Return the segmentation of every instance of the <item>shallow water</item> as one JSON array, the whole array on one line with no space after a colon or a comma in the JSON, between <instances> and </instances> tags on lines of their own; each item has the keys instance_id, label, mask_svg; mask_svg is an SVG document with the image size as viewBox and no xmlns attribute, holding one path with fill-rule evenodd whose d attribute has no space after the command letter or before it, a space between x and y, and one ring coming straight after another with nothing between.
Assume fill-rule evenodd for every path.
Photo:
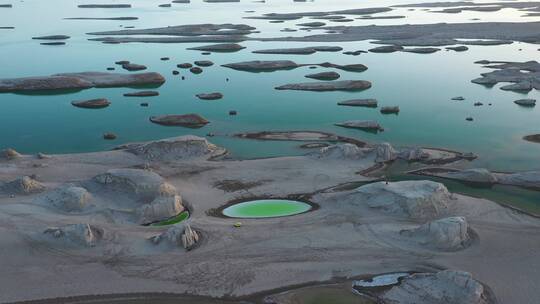
<instances>
[{"instance_id":1,"label":"shallow water","mask_svg":"<svg viewBox=\"0 0 540 304\"><path fill-rule=\"evenodd\" d=\"M297 201L273 199L268 199L266 200L258 200L239 203L228 207L223 210L223 215L235 218L265 218L280 217L294 215L306 212L312 208L309 204Z\"/></svg>"}]
</instances>

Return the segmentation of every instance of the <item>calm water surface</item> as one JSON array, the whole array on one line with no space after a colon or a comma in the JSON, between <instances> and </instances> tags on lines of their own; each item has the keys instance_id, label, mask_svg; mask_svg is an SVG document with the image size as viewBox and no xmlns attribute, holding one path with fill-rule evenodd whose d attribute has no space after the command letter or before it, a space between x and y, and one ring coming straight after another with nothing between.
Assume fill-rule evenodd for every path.
<instances>
[{"instance_id":1,"label":"calm water surface","mask_svg":"<svg viewBox=\"0 0 540 304\"><path fill-rule=\"evenodd\" d=\"M118 29L128 25L140 28L199 23L245 23L256 27L262 32L253 36L267 37L310 34L302 31L295 33L281 33L280 29L311 20L307 18L276 24L263 20L248 20L241 17L272 12L321 11L410 3L415 1L376 1L330 0L300 3L285 1L250 2L211 4L195 0L190 4L177 4L170 8L158 8L157 3L139 0L125 1L92 1L99 3L132 3L132 9L78 9L76 5L90 2L61 0L52 3L38 0L15 2L12 9L0 9L0 26L15 26L16 30L0 30L0 78L45 75L63 72L103 71L117 60L128 60L148 66L148 71L157 71L166 76L167 82L159 89L161 96L149 98L126 98L121 95L130 90L125 88L95 89L60 95L31 95L1 94L0 147L12 147L24 152L60 153L103 150L127 142L149 140L187 134L204 135L211 132L217 134L211 141L229 148L236 157L258 157L305 153L296 144L239 140L225 136L239 132L270 130L323 130L374 142L387 141L397 145L418 145L450 148L478 154L480 158L472 165L501 170L539 169L540 145L522 141L521 136L540 132L539 108L521 108L512 102L521 98L538 98L540 93L519 94L481 86L469 82L486 70L472 63L480 59L525 61L538 59L538 46L520 43L502 46L472 46L468 52L459 53L443 51L428 55L405 53L383 54L363 54L356 57L335 53L320 53L312 55L256 55L250 51L266 48L314 45L337 45L333 43L296 43L244 42L245 49L239 52L206 56L186 48L205 44L126 44L112 45L89 41L87 32ZM306 81L303 75L324 69L311 70L307 68L269 73L248 73L222 68L220 64L257 59L262 60L290 59L300 63L363 63L370 69L362 73L340 72L342 79L365 79L373 82L373 88L362 92L309 92L275 91L274 87L285 83ZM357 20L349 25L455 22L465 22L472 18L479 18L483 21L536 21L540 18L520 18L521 12L507 9L488 13L439 14L400 9L380 15L407 15L406 19L382 20ZM198 113L212 121L205 127L197 130L154 125L147 120L152 115ZM338 101L353 98L378 98L380 105L400 105L400 116L383 116L376 109L341 107L336 105ZM387 130L377 135L335 127L334 123L351 119L375 119ZM197 76L182 70L185 80L171 74L177 63L212 59L216 64ZM113 102L109 108L98 110L79 109L70 105L71 100L107 97ZM72 36L66 46L41 46L31 36L65 34ZM137 16L140 20L124 21L62 20L67 17L92 17ZM200 101L194 95L198 93L220 91L226 96L221 101ZM338 43L347 51L371 48L370 42ZM118 136L117 141L103 141L103 132L115 132ZM459 102L449 100L455 96L464 96L468 100ZM238 116L228 116L229 110L238 110ZM482 101L486 106L474 107L472 103ZM142 101L151 103L147 108L139 106ZM475 117L473 122L464 121L467 116ZM159 61L164 56L170 57L171 61ZM244 13L250 9L257 13Z\"/></svg>"}]
</instances>

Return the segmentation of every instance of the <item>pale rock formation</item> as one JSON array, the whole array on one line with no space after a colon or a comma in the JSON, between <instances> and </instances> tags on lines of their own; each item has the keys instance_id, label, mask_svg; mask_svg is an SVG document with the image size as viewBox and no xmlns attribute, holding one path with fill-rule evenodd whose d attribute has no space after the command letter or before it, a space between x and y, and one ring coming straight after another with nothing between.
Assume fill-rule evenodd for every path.
<instances>
[{"instance_id":1,"label":"pale rock formation","mask_svg":"<svg viewBox=\"0 0 540 304\"><path fill-rule=\"evenodd\" d=\"M408 161L420 161L428 159L430 157L429 153L425 152L422 148L416 147L414 147L410 148L402 149L397 156L401 159Z\"/></svg>"},{"instance_id":2,"label":"pale rock formation","mask_svg":"<svg viewBox=\"0 0 540 304\"><path fill-rule=\"evenodd\" d=\"M449 217L432 221L422 225L415 229L402 231L401 234L415 239L424 246L442 250L458 250L467 247L470 237L468 231L469 228L468 223L464 217Z\"/></svg>"},{"instance_id":3,"label":"pale rock formation","mask_svg":"<svg viewBox=\"0 0 540 304\"><path fill-rule=\"evenodd\" d=\"M140 196L142 198L148 198L153 199L157 196L164 195L172 195L176 194L176 189L171 185L166 183L161 176L151 171L139 169L112 169L104 173L95 177L94 176L94 181L113 191L119 191Z\"/></svg>"},{"instance_id":4,"label":"pale rock formation","mask_svg":"<svg viewBox=\"0 0 540 304\"><path fill-rule=\"evenodd\" d=\"M381 209L387 212L406 216L415 219L430 219L438 217L446 213L450 206L451 195L443 184L425 180L423 181L405 181L388 183L384 182L373 183L359 187L351 194L351 198L354 202L365 203L372 208Z\"/></svg>"},{"instance_id":5,"label":"pale rock formation","mask_svg":"<svg viewBox=\"0 0 540 304\"><path fill-rule=\"evenodd\" d=\"M383 293L380 297L383 303L392 304L487 304L488 302L484 293L484 288L482 284L474 279L470 273L459 271L446 270L435 273L420 273L411 275L402 279L402 282Z\"/></svg>"},{"instance_id":6,"label":"pale rock formation","mask_svg":"<svg viewBox=\"0 0 540 304\"><path fill-rule=\"evenodd\" d=\"M60 227L51 227L46 229L44 233L52 236L57 239L65 241L69 243L81 246L89 247L93 247L103 238L105 231L101 228L93 226L87 223L81 223L77 224L73 224Z\"/></svg>"},{"instance_id":7,"label":"pale rock formation","mask_svg":"<svg viewBox=\"0 0 540 304\"><path fill-rule=\"evenodd\" d=\"M375 148L376 157L375 161L379 163L384 163L393 161L398 158L397 157L398 154L396 150L388 143L380 143L382 144L378 144Z\"/></svg>"},{"instance_id":8,"label":"pale rock formation","mask_svg":"<svg viewBox=\"0 0 540 304\"><path fill-rule=\"evenodd\" d=\"M71 212L76 212L83 211L87 207L89 203L93 196L84 188L75 186L76 185L68 184L61 187L55 189L49 192L44 195L44 199L46 203L64 211Z\"/></svg>"},{"instance_id":9,"label":"pale rock formation","mask_svg":"<svg viewBox=\"0 0 540 304\"><path fill-rule=\"evenodd\" d=\"M166 231L159 235L149 238L155 244L160 244L164 241L171 245L176 246L181 246L188 251L194 248L199 241L200 237L199 233L191 227L188 223L183 225L175 225Z\"/></svg>"},{"instance_id":10,"label":"pale rock formation","mask_svg":"<svg viewBox=\"0 0 540 304\"><path fill-rule=\"evenodd\" d=\"M316 154L318 158L330 159L345 160L354 160L361 159L365 157L365 150L358 147L358 146L351 144L346 143L340 144L333 145L320 149L319 153Z\"/></svg>"},{"instance_id":11,"label":"pale rock formation","mask_svg":"<svg viewBox=\"0 0 540 304\"><path fill-rule=\"evenodd\" d=\"M29 194L38 193L44 191L46 187L39 182L28 176L24 176L11 181L3 183L4 184L0 183L0 190L7 193L14 194Z\"/></svg>"},{"instance_id":12,"label":"pale rock formation","mask_svg":"<svg viewBox=\"0 0 540 304\"><path fill-rule=\"evenodd\" d=\"M459 171L451 172L446 173L446 177L463 181L478 183L493 184L497 183L497 177L488 170L484 168L474 168L472 169L468 169Z\"/></svg>"},{"instance_id":13,"label":"pale rock formation","mask_svg":"<svg viewBox=\"0 0 540 304\"><path fill-rule=\"evenodd\" d=\"M127 151L144 158L148 160L171 161L188 159L202 157L209 157L225 153L225 150L209 142L204 138L190 135L155 141L147 143L126 145Z\"/></svg>"},{"instance_id":14,"label":"pale rock formation","mask_svg":"<svg viewBox=\"0 0 540 304\"><path fill-rule=\"evenodd\" d=\"M22 155L15 150L11 148L6 148L8 149L1 150L0 153L0 159L4 159L9 160L15 159L21 157Z\"/></svg>"},{"instance_id":15,"label":"pale rock formation","mask_svg":"<svg viewBox=\"0 0 540 304\"><path fill-rule=\"evenodd\" d=\"M158 196L155 200L148 204L145 204L137 209L136 211L138 218L138 222L142 224L147 224L156 222L170 218L175 216L184 211L184 207L182 204L182 198L178 194L173 196Z\"/></svg>"}]
</instances>

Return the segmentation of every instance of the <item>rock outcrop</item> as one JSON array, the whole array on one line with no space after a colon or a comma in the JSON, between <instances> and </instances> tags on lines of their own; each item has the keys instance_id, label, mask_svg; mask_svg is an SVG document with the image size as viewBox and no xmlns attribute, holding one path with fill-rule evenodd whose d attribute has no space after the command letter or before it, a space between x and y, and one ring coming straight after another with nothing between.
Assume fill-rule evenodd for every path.
<instances>
[{"instance_id":1,"label":"rock outcrop","mask_svg":"<svg viewBox=\"0 0 540 304\"><path fill-rule=\"evenodd\" d=\"M21 157L22 155L15 150L11 148L6 148L8 149L1 150L0 153L0 159L11 160L16 159Z\"/></svg>"},{"instance_id":2,"label":"rock outcrop","mask_svg":"<svg viewBox=\"0 0 540 304\"><path fill-rule=\"evenodd\" d=\"M222 65L225 67L233 69L242 71L257 72L269 72L281 70L288 70L297 68L299 65L293 61L285 60L278 60L274 61L252 61L240 62Z\"/></svg>"},{"instance_id":3,"label":"rock outcrop","mask_svg":"<svg viewBox=\"0 0 540 304\"><path fill-rule=\"evenodd\" d=\"M322 73L317 73L305 75L306 78L308 78L320 80L335 80L340 78L340 74L339 74L336 72L320 72Z\"/></svg>"},{"instance_id":4,"label":"rock outcrop","mask_svg":"<svg viewBox=\"0 0 540 304\"><path fill-rule=\"evenodd\" d=\"M104 173L94 177L94 181L103 186L108 190L122 192L140 197L142 199L148 199L152 200L158 196L171 196L176 194L176 189L171 185L165 182L161 176L151 171L139 169L112 169Z\"/></svg>"},{"instance_id":5,"label":"rock outcrop","mask_svg":"<svg viewBox=\"0 0 540 304\"><path fill-rule=\"evenodd\" d=\"M78 224L73 224L60 227L51 227L46 229L44 233L53 237L57 239L73 245L89 247L93 247L104 237L105 231L101 228L91 225L87 223L82 223Z\"/></svg>"},{"instance_id":6,"label":"rock outcrop","mask_svg":"<svg viewBox=\"0 0 540 304\"><path fill-rule=\"evenodd\" d=\"M150 117L150 121L157 124L168 126L179 126L191 128L200 128L204 126L210 122L198 114L191 113L193 114L171 115L154 116Z\"/></svg>"},{"instance_id":7,"label":"rock outcrop","mask_svg":"<svg viewBox=\"0 0 540 304\"><path fill-rule=\"evenodd\" d=\"M68 184L55 189L47 193L45 193L43 198L46 204L53 206L63 211L70 212L79 212L84 210L88 205L92 198L92 195L84 188L80 187L70 184Z\"/></svg>"},{"instance_id":8,"label":"rock outcrop","mask_svg":"<svg viewBox=\"0 0 540 304\"><path fill-rule=\"evenodd\" d=\"M432 221L422 225L415 229L402 231L401 234L415 239L422 245L431 248L442 250L459 250L467 247L470 240L469 229L468 223L464 217L449 217Z\"/></svg>"},{"instance_id":9,"label":"rock outcrop","mask_svg":"<svg viewBox=\"0 0 540 304\"><path fill-rule=\"evenodd\" d=\"M362 186L356 189L351 195L351 199L359 204L367 204L369 207L383 210L387 212L405 216L415 219L430 219L438 217L445 214L448 210L450 205L451 195L443 184L425 180L423 181L406 181L386 183L387 182L377 182Z\"/></svg>"},{"instance_id":10,"label":"rock outcrop","mask_svg":"<svg viewBox=\"0 0 540 304\"><path fill-rule=\"evenodd\" d=\"M181 246L188 251L194 249L200 239L200 235L196 230L192 229L190 225L186 223L182 225L175 225L163 233L159 235L149 238L155 244L160 244L165 242L173 246Z\"/></svg>"},{"instance_id":11,"label":"rock outcrop","mask_svg":"<svg viewBox=\"0 0 540 304\"><path fill-rule=\"evenodd\" d=\"M245 47L235 43L223 43L221 44L216 44L197 47L188 48L188 50L195 50L213 52L235 52L244 49Z\"/></svg>"},{"instance_id":12,"label":"rock outcrop","mask_svg":"<svg viewBox=\"0 0 540 304\"><path fill-rule=\"evenodd\" d=\"M471 169L467 169L459 171L450 172L446 173L446 177L453 179L457 179L457 180L470 182L484 184L493 184L497 183L497 177L488 170L484 168L475 168Z\"/></svg>"},{"instance_id":13,"label":"rock outcrop","mask_svg":"<svg viewBox=\"0 0 540 304\"><path fill-rule=\"evenodd\" d=\"M209 142L205 138L189 135L139 144L129 144L125 146L126 150L127 151L148 160L173 161L202 157L210 157L223 154L227 151Z\"/></svg>"},{"instance_id":14,"label":"rock outcrop","mask_svg":"<svg viewBox=\"0 0 540 304\"><path fill-rule=\"evenodd\" d=\"M355 145L347 143L343 143L321 148L319 152L315 154L317 158L327 159L346 160L355 160L364 158L366 154L365 150Z\"/></svg>"},{"instance_id":15,"label":"rock outcrop","mask_svg":"<svg viewBox=\"0 0 540 304\"><path fill-rule=\"evenodd\" d=\"M393 161L397 159L398 155L397 151L388 143L383 143L376 145L375 150L376 156L375 161L379 163L384 163Z\"/></svg>"},{"instance_id":16,"label":"rock outcrop","mask_svg":"<svg viewBox=\"0 0 540 304\"><path fill-rule=\"evenodd\" d=\"M378 105L378 101L375 99L353 99L351 100L347 100L339 102L338 101L338 105L347 106L369 107L376 108Z\"/></svg>"},{"instance_id":17,"label":"rock outcrop","mask_svg":"<svg viewBox=\"0 0 540 304\"><path fill-rule=\"evenodd\" d=\"M336 123L335 125L340 127L358 129L367 131L376 132L382 131L384 130L382 126L377 122L376 121L354 120L349 120L351 121L347 121L340 123Z\"/></svg>"},{"instance_id":18,"label":"rock outcrop","mask_svg":"<svg viewBox=\"0 0 540 304\"><path fill-rule=\"evenodd\" d=\"M288 84L276 87L274 88L277 90L289 90L312 91L359 91L368 89L371 87L371 83L369 81L359 80L340 80L342 81L320 82L314 82L302 83Z\"/></svg>"},{"instance_id":19,"label":"rock outcrop","mask_svg":"<svg viewBox=\"0 0 540 304\"><path fill-rule=\"evenodd\" d=\"M43 184L28 176L23 176L12 181L0 183L0 191L10 194L23 194L21 195L38 193L43 191L47 188Z\"/></svg>"},{"instance_id":20,"label":"rock outcrop","mask_svg":"<svg viewBox=\"0 0 540 304\"><path fill-rule=\"evenodd\" d=\"M6 79L0 79L0 93L9 92L16 92L35 91L48 90L52 91L57 90L80 90L95 87L101 88L104 87L120 87L150 85L160 85L165 82L165 78L158 73L148 72L150 73L127 74L123 74L99 72L83 72L81 73L72 73L56 74L51 76L18 78Z\"/></svg>"},{"instance_id":21,"label":"rock outcrop","mask_svg":"<svg viewBox=\"0 0 540 304\"><path fill-rule=\"evenodd\" d=\"M221 99L223 98L223 94L218 92L215 92L211 93L201 93L196 95L196 97L202 100L216 100Z\"/></svg>"},{"instance_id":22,"label":"rock outcrop","mask_svg":"<svg viewBox=\"0 0 540 304\"><path fill-rule=\"evenodd\" d=\"M137 208L136 212L139 224L149 224L168 219L177 215L181 213L185 209L182 203L182 199L179 195L175 195L171 196L162 195L157 197L150 203Z\"/></svg>"},{"instance_id":23,"label":"rock outcrop","mask_svg":"<svg viewBox=\"0 0 540 304\"><path fill-rule=\"evenodd\" d=\"M401 283L384 292L380 297L383 303L402 304L489 304L484 293L484 288L482 284L474 279L470 273L459 271L446 270L435 273L418 273L402 278Z\"/></svg>"},{"instance_id":24,"label":"rock outcrop","mask_svg":"<svg viewBox=\"0 0 540 304\"><path fill-rule=\"evenodd\" d=\"M72 101L71 104L76 107L85 108L96 109L108 107L111 103L105 98L101 98L97 99L85 100Z\"/></svg>"}]
</instances>

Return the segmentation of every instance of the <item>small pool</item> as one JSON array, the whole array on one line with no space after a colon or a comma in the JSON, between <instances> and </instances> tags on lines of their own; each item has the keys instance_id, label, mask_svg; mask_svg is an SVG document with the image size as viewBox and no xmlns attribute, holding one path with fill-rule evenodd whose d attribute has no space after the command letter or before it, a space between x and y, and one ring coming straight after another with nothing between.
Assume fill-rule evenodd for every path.
<instances>
[{"instance_id":1,"label":"small pool","mask_svg":"<svg viewBox=\"0 0 540 304\"><path fill-rule=\"evenodd\" d=\"M232 205L223 210L223 215L233 218L270 218L294 215L306 212L313 208L310 204L298 201L279 199L265 199L261 200L256 200L244 202Z\"/></svg>"}]
</instances>

